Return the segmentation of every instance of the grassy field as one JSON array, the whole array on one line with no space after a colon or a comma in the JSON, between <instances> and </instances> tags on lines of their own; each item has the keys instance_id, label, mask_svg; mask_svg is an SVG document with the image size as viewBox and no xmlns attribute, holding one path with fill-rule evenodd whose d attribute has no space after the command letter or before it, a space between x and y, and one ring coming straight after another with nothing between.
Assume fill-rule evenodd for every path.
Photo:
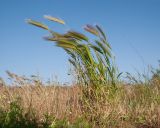
<instances>
[{"instance_id":1,"label":"grassy field","mask_svg":"<svg viewBox=\"0 0 160 128\"><path fill-rule=\"evenodd\" d=\"M49 27L39 22L28 19L28 23L41 28L49 32L49 36L44 39L54 42L55 45L63 49L69 57L68 61L72 64L76 83L71 86L63 86L52 83L43 83L38 77L34 76L28 78L8 72L7 73L11 80L10 86L5 84L5 82L1 79L0 94L0 128L160 128L160 67L151 71L150 78L142 74L138 79L127 73L128 82L125 82L120 79L122 73L119 73L114 61L115 57L113 56L111 47L107 40L107 37L99 25L86 25L84 30L95 36L95 39L91 40L85 35L76 31L71 30L61 34L50 30ZM51 21L57 22L64 25L65 21L46 15L44 18Z\"/></svg>"},{"instance_id":2,"label":"grassy field","mask_svg":"<svg viewBox=\"0 0 160 128\"><path fill-rule=\"evenodd\" d=\"M131 85L120 82L116 85L116 90L113 90L112 86L105 86L101 92L101 96L98 100L94 99L85 100L84 103L83 94L83 87L79 85L69 86L60 86L52 84L44 84L39 80L32 79L28 79L12 74L13 81L12 86L2 85L1 83L0 92L0 127L5 128L12 128L31 127L36 128L40 127L45 128L89 128L91 127L100 128L159 128L160 126L160 78L156 77L147 83L141 84L143 83Z\"/></svg>"}]
</instances>

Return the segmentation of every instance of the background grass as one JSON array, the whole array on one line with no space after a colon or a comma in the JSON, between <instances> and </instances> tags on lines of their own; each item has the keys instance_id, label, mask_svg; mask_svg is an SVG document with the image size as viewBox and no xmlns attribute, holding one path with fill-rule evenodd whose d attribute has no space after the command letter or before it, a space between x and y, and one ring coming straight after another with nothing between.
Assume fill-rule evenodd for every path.
<instances>
[{"instance_id":1,"label":"background grass","mask_svg":"<svg viewBox=\"0 0 160 128\"><path fill-rule=\"evenodd\" d=\"M106 128L110 127L114 128L126 128L130 127L137 128L142 127L155 128L159 128L160 124L160 77L156 75L157 77L154 76L148 83L140 84L137 83L130 85L120 82L116 85L117 89L113 90L112 86L105 86L101 91L101 99L94 101L96 99L89 99L84 101L82 100L84 95L82 90L82 86L77 85L66 87L68 86L57 86L53 84L44 84L40 81L36 81L30 78L25 79L20 76L12 74L15 77L12 77L13 81L12 86L2 85L0 88L0 127L6 127L10 128L15 127L36 127L34 128L43 127L62 127L66 128L75 127L87 127L102 127Z\"/></svg>"}]
</instances>

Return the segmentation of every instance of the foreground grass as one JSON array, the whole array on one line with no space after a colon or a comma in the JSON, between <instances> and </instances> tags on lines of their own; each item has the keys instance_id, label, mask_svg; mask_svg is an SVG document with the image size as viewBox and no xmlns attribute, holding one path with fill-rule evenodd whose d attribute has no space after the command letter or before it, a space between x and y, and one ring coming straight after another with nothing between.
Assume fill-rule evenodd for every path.
<instances>
[{"instance_id":1,"label":"foreground grass","mask_svg":"<svg viewBox=\"0 0 160 128\"><path fill-rule=\"evenodd\" d=\"M97 101L93 99L83 101L82 92L82 87L77 85L73 86L66 87L51 85L45 85L40 82L35 81L31 80L28 83L28 80L24 80L19 78L20 79L15 80L12 87L6 86L4 85L0 87L0 127L5 128L19 128L24 127L39 128L39 127L46 128L86 128L92 127L107 128L118 128L146 128L160 128L160 79L158 78L155 79L146 84L126 85L122 83L117 83L116 89L109 85L102 88L101 93L103 97Z\"/></svg>"}]
</instances>

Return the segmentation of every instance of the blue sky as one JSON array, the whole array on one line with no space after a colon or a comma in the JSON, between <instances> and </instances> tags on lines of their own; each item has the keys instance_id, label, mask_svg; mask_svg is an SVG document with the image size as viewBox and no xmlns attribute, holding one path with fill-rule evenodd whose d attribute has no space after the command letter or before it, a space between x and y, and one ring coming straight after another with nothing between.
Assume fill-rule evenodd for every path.
<instances>
[{"instance_id":1,"label":"blue sky","mask_svg":"<svg viewBox=\"0 0 160 128\"><path fill-rule=\"evenodd\" d=\"M54 43L47 42L41 38L48 33L45 31L25 23L25 19L29 18L40 21L49 25L53 29L57 31L64 32L71 28L81 32L84 32L82 28L85 24L97 24L101 25L107 34L114 53L116 57L116 62L120 71L126 72L127 71L133 73L135 69L141 72L149 65L157 66L160 58L160 0L0 0L0 71L0 76L6 79L7 77L5 73L6 70L16 73L20 75L25 75L29 76L37 73L46 80L56 75L58 76L58 80L62 82L67 82L71 80L67 73L70 67L67 61L67 57L63 50L54 46ZM46 14L47 14L64 19L67 23L67 27L62 26L48 21L42 18Z\"/></svg>"}]
</instances>

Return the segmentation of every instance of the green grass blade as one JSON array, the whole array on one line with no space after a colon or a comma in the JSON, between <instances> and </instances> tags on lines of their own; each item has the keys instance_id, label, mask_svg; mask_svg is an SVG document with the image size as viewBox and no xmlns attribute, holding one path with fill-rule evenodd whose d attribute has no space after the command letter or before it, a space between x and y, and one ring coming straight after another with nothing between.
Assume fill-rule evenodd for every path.
<instances>
[{"instance_id":1,"label":"green grass blade","mask_svg":"<svg viewBox=\"0 0 160 128\"><path fill-rule=\"evenodd\" d=\"M47 28L49 27L39 22L29 19L28 18L26 22L35 26L42 28L46 30L50 30Z\"/></svg>"},{"instance_id":2,"label":"green grass blade","mask_svg":"<svg viewBox=\"0 0 160 128\"><path fill-rule=\"evenodd\" d=\"M85 30L97 36L99 36L99 34L97 30L96 31L96 27L95 29L94 27L90 25L86 25L84 28Z\"/></svg>"},{"instance_id":3,"label":"green grass blade","mask_svg":"<svg viewBox=\"0 0 160 128\"><path fill-rule=\"evenodd\" d=\"M97 29L104 39L105 41L107 39L105 34L101 28L100 26L96 25L96 27Z\"/></svg>"},{"instance_id":4,"label":"green grass blade","mask_svg":"<svg viewBox=\"0 0 160 128\"><path fill-rule=\"evenodd\" d=\"M67 32L66 36L75 38L75 39L87 41L88 43L88 39L85 35L78 32L72 31L68 31L68 34Z\"/></svg>"},{"instance_id":5,"label":"green grass blade","mask_svg":"<svg viewBox=\"0 0 160 128\"><path fill-rule=\"evenodd\" d=\"M44 18L49 20L52 21L59 23L64 25L66 23L64 21L58 18L53 17L48 15L44 15Z\"/></svg>"},{"instance_id":6,"label":"green grass blade","mask_svg":"<svg viewBox=\"0 0 160 128\"><path fill-rule=\"evenodd\" d=\"M102 49L104 53L108 55L110 58L111 56L111 54L109 50L105 45L100 42L100 41L97 40L95 41L98 46Z\"/></svg>"},{"instance_id":7,"label":"green grass blade","mask_svg":"<svg viewBox=\"0 0 160 128\"><path fill-rule=\"evenodd\" d=\"M92 44L88 44L88 46L89 46L94 50L98 51L99 53L103 54L102 50L98 47Z\"/></svg>"}]
</instances>

